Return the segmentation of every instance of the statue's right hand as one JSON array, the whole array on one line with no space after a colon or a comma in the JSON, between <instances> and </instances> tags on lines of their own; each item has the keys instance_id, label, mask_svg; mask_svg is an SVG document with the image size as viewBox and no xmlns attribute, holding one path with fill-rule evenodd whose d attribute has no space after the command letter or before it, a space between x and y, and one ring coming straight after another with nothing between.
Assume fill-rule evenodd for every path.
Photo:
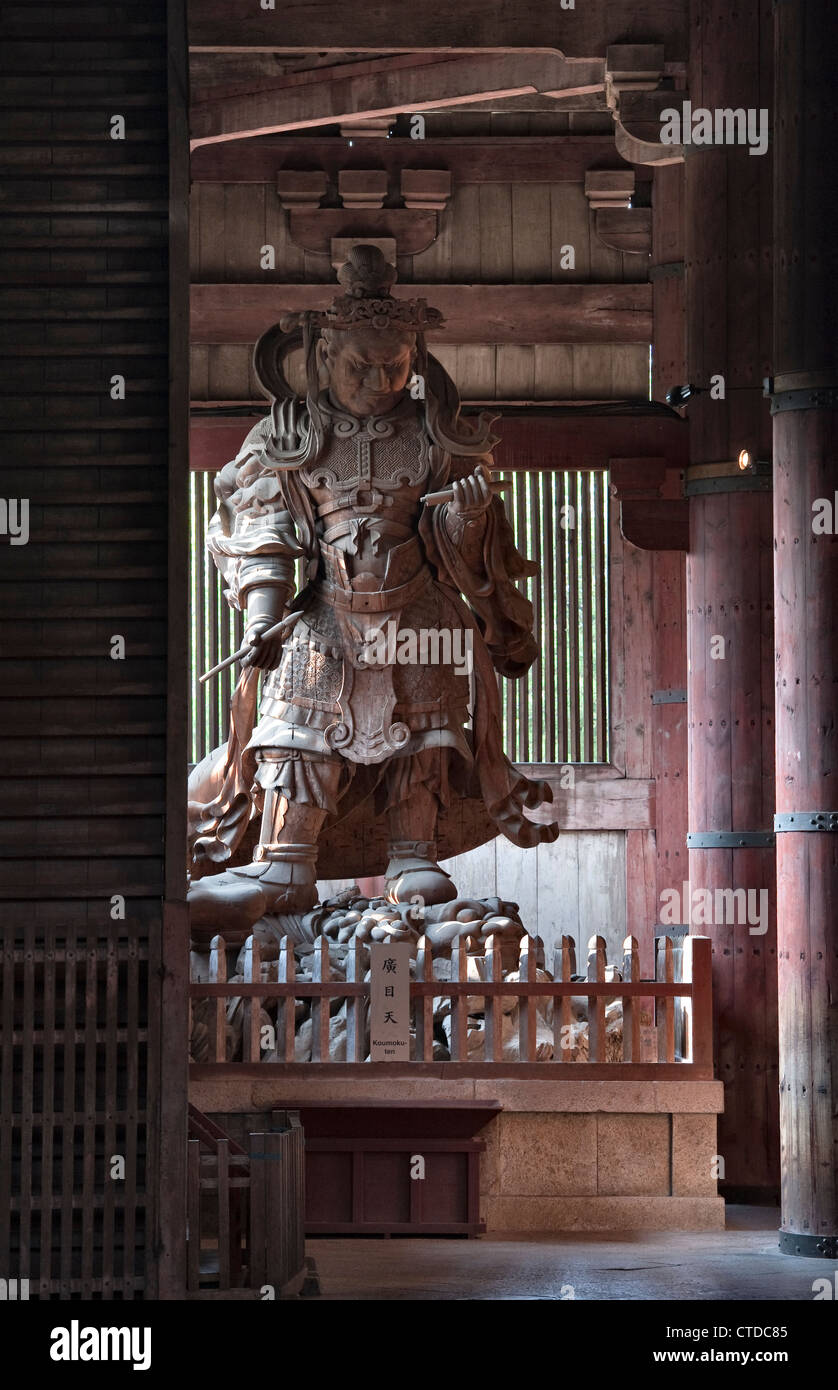
<instances>
[{"instance_id":1,"label":"statue's right hand","mask_svg":"<svg viewBox=\"0 0 838 1390\"><path fill-rule=\"evenodd\" d=\"M251 647L251 653L242 659L242 668L254 667L264 670L273 670L278 666L282 657L284 639L287 633L279 633L266 639L261 635L274 624L274 619L263 618L248 626L246 639Z\"/></svg>"}]
</instances>

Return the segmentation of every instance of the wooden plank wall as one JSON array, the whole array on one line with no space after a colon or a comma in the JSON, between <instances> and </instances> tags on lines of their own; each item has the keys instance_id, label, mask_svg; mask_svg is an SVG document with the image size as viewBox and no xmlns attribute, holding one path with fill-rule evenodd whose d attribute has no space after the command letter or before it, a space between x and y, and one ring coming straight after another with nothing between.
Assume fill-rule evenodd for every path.
<instances>
[{"instance_id":1,"label":"wooden plank wall","mask_svg":"<svg viewBox=\"0 0 838 1390\"><path fill-rule=\"evenodd\" d=\"M501 836L470 852L442 862L463 897L497 897L517 904L526 930L543 938L547 961L552 961L553 949L564 933L574 937L581 959L590 936L598 933L606 939L609 960L621 959L626 919L626 831L563 831L553 844L542 844L533 849L520 849ZM350 880L320 880L321 899L349 887ZM653 948L650 940L642 957L643 967L653 968Z\"/></svg>"},{"instance_id":2,"label":"wooden plank wall","mask_svg":"<svg viewBox=\"0 0 838 1390\"><path fill-rule=\"evenodd\" d=\"M132 1298L154 1296L160 1042L159 972L163 918L167 660L169 367L167 15L181 8L158 0L93 0L86 5L35 2L5 6L1 109L4 129L0 302L7 322L3 360L2 495L29 499L29 544L0 545L2 607L0 940L2 944L2 1116L0 1120L0 1274L31 1280L30 1297ZM125 116L125 139L110 138L114 115ZM125 378L125 400L111 398L114 375ZM116 637L124 638L124 659L111 659Z\"/></svg>"},{"instance_id":3,"label":"wooden plank wall","mask_svg":"<svg viewBox=\"0 0 838 1390\"><path fill-rule=\"evenodd\" d=\"M397 259L400 283L621 283L648 279L648 258L614 251L598 240L582 182L465 183L454 187L436 242L421 254ZM593 398L648 397L648 352L642 344L522 345L446 343L438 355L455 377L464 400L547 400ZM193 182L190 219L192 279L198 283L334 282L334 272L327 256L304 252L291 241L275 186L265 183ZM262 399L251 368L252 345L212 344L192 348L192 395L195 400L242 401ZM276 270L264 271L259 264L262 246L274 246ZM573 271L561 267L561 247L573 245L576 263ZM489 116L472 117L472 125L485 135Z\"/></svg>"},{"instance_id":4,"label":"wooden plank wall","mask_svg":"<svg viewBox=\"0 0 838 1390\"><path fill-rule=\"evenodd\" d=\"M476 183L456 185L443 216L439 236L428 249L414 256L398 256L399 283L443 283L634 282L647 280L649 266L642 255L622 253L605 246L596 235L582 182L538 183ZM192 192L193 277L202 283L275 281L333 283L334 275L328 256L302 250L291 240L276 189L268 184L194 182ZM264 272L259 265L260 246L269 243L275 246L277 273ZM569 244L575 249L575 269L561 267L562 247Z\"/></svg>"},{"instance_id":5,"label":"wooden plank wall","mask_svg":"<svg viewBox=\"0 0 838 1390\"><path fill-rule=\"evenodd\" d=\"M456 381L462 400L472 403L487 401L543 402L588 399L648 399L649 348L641 344L520 344L435 344L433 353ZM243 403L264 401L252 367L252 344L192 344L191 355L192 400ZM301 351L288 357L288 378L294 388L305 393Z\"/></svg>"}]
</instances>

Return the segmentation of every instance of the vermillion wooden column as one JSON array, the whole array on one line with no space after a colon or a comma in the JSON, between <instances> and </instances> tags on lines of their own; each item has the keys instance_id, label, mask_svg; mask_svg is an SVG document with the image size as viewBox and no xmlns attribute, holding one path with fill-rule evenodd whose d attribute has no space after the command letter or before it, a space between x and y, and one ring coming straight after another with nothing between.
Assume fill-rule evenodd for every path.
<instances>
[{"instance_id":1,"label":"vermillion wooden column","mask_svg":"<svg viewBox=\"0 0 838 1390\"><path fill-rule=\"evenodd\" d=\"M838 16L833 0L789 0L776 6L775 273L775 331L774 432L777 773L778 930L782 1165L782 1248L791 1253L838 1258L838 629L838 286L836 227L838 204L834 147L838 116L834 67L838 43ZM813 531L813 501L827 499L831 505L831 534ZM833 812L833 829L786 829L829 823L828 812Z\"/></svg>"},{"instance_id":2,"label":"vermillion wooden column","mask_svg":"<svg viewBox=\"0 0 838 1390\"><path fill-rule=\"evenodd\" d=\"M774 912L772 599L770 478L763 492L753 491L755 479L700 477L706 465L732 465L744 447L763 460L770 457L771 421L761 382L770 369L771 328L770 217L771 154L751 155L745 145L689 147L686 158L686 300L688 380L706 389L690 403L690 546L687 563L688 731L689 829L692 835L722 832L718 847L689 849L690 887L713 893L713 922L693 921L692 931L709 933L713 941L716 1064L718 1077L725 1083L725 1110L719 1124L718 1150L725 1163L721 1191L747 1199L767 1196L779 1184L779 1127L777 1094L776 921ZM732 9L726 0L693 0L688 88L693 108L771 108L771 4L750 0ZM737 913L716 908L716 891L729 889L767 895L768 930L760 936ZM764 848L734 848L730 832L768 832ZM712 399L707 389L718 374L724 377L725 399Z\"/></svg>"}]
</instances>

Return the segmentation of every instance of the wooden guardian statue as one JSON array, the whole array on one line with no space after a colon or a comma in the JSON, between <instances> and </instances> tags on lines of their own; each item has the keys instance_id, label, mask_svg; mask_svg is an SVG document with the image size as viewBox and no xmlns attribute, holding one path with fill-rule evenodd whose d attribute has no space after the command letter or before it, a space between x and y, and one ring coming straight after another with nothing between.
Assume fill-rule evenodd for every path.
<instances>
[{"instance_id":1,"label":"wooden guardian statue","mask_svg":"<svg viewBox=\"0 0 838 1390\"><path fill-rule=\"evenodd\" d=\"M463 420L454 383L426 349L424 331L443 321L423 300L396 299L390 292L395 272L376 247L356 245L338 277L344 290L329 310L286 317L256 344L256 369L273 406L215 481L218 509L208 528L207 545L224 579L227 601L246 615L246 652L234 702L229 743L198 766L190 782L191 899L204 915L214 904L234 910L239 924L273 913L303 913L316 903L316 878L386 874L389 899L437 904L457 896L455 886L437 862L502 833L521 847L556 838L557 826L533 823L523 812L551 799L549 786L523 777L502 752L496 673L521 678L536 658L531 605L514 583L536 569L516 551L502 502L491 482L491 419ZM284 355L303 344L308 389L304 400L293 394L283 372ZM294 596L296 561L303 561L305 584Z\"/></svg>"}]
</instances>

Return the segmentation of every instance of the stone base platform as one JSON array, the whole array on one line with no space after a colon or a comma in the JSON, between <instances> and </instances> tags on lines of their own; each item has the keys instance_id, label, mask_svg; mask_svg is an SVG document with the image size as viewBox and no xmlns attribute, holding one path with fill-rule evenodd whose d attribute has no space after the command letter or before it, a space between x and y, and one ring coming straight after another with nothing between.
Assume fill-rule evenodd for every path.
<instances>
[{"instance_id":1,"label":"stone base platform","mask_svg":"<svg viewBox=\"0 0 838 1390\"><path fill-rule=\"evenodd\" d=\"M536 1080L513 1077L417 1077L403 1066L386 1066L387 1076L330 1075L317 1075L316 1065L295 1067L296 1075L192 1080L189 1099L205 1113L251 1112L332 1102L345 1107L349 1101L408 1104L498 1102L502 1109L475 1135L487 1145L481 1157L480 1212L489 1233L644 1230L698 1231L724 1229L724 1201L718 1194L713 1164L716 1153L716 1118L724 1106L721 1082L693 1080Z\"/></svg>"}]
</instances>

